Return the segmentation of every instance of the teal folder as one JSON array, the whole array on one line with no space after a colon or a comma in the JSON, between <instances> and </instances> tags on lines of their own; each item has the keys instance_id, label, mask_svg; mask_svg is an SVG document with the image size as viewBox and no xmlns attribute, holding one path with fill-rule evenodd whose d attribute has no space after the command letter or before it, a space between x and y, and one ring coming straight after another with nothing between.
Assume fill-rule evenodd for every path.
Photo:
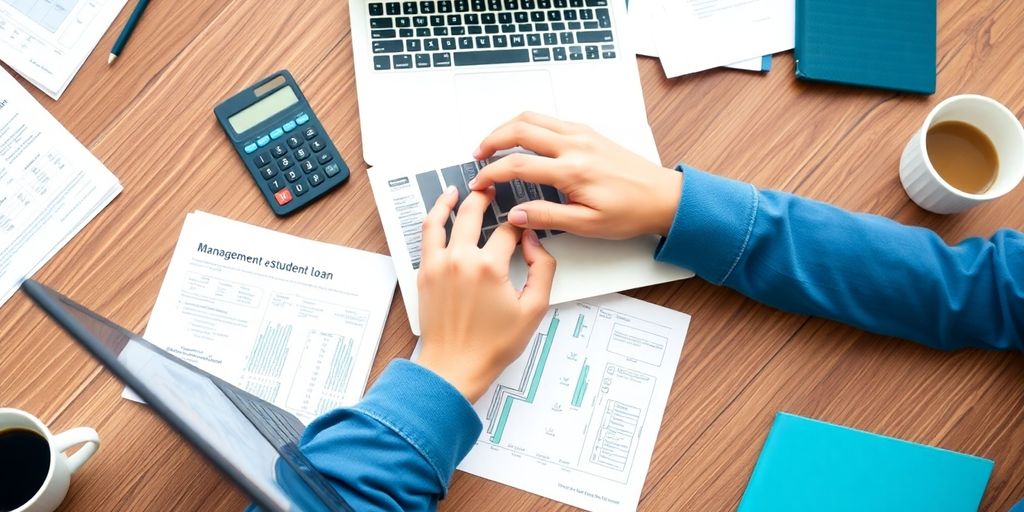
<instances>
[{"instance_id":1,"label":"teal folder","mask_svg":"<svg viewBox=\"0 0 1024 512\"><path fill-rule=\"evenodd\" d=\"M780 412L776 416L739 507L738 512L852 512L917 511L942 512L977 511L993 467L991 460L909 442Z\"/></svg>"},{"instance_id":2,"label":"teal folder","mask_svg":"<svg viewBox=\"0 0 1024 512\"><path fill-rule=\"evenodd\" d=\"M796 0L795 50L796 74L798 78L926 94L934 94L936 86L936 0Z\"/></svg>"}]
</instances>

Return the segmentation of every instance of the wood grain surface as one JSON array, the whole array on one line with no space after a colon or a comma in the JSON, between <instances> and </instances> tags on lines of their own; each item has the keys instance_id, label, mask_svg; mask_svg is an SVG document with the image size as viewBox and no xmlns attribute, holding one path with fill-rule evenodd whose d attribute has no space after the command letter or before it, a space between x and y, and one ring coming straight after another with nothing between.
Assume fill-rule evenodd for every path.
<instances>
[{"instance_id":1,"label":"wood grain surface","mask_svg":"<svg viewBox=\"0 0 1024 512\"><path fill-rule=\"evenodd\" d=\"M387 254L362 159L346 2L311 1L282 15L281 3L268 0L153 1L127 49L111 68L105 55L129 13L123 12L58 103L33 90L33 94L120 178L126 190L35 276L134 331L143 332L185 214L197 209L305 237ZM695 279L632 291L628 294L689 313L693 318L640 504L642 510L718 511L735 509L776 411L786 411L994 459L996 466L981 509L1004 510L1024 495L1024 365L1020 355L973 351L944 353L817 319L786 314L759 305L731 291ZM666 166L681 161L719 174L936 229L950 243L1003 228L1024 229L1024 187L997 201L948 218L921 211L905 196L897 177L899 154L930 108L949 95L972 92L994 97L1024 116L1024 30L1024 2L1013 0L943 0L938 3L938 92L924 97L795 81L791 54L776 55L770 74L717 70L666 80L656 60L639 59L650 121ZM240 510L247 500L143 407L120 399L120 386L19 293L0 309L0 404L31 410L57 431L80 425L94 426L104 440L100 451L75 477L63 510ZM211 108L231 93L280 68L290 68L353 171L349 184L297 215L279 220L265 205L216 122ZM571 507L458 472L442 511L567 510ZM391 358L409 356L414 342L400 297L396 295L371 380Z\"/></svg>"}]
</instances>

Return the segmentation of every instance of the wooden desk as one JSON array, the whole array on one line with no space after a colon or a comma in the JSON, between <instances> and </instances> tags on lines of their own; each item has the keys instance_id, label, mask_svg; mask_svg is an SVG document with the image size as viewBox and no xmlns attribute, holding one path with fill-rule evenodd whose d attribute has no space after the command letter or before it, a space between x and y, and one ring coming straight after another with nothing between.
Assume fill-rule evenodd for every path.
<instances>
[{"instance_id":1,"label":"wooden desk","mask_svg":"<svg viewBox=\"0 0 1024 512\"><path fill-rule=\"evenodd\" d=\"M105 56L128 13L123 12L59 103L34 95L121 179L126 190L35 277L135 331L144 330L185 213L198 209L309 238L387 253L362 162L346 4L332 1L305 2L285 15L269 0L153 2L124 55L108 69ZM735 293L694 279L629 293L694 315L641 502L642 510L728 511L736 507L775 412L782 410L994 459L996 465L982 508L1002 511L1024 496L1024 362L1019 355L969 351L947 354L824 321L786 314L756 304ZM1024 111L1024 31L1024 2L1012 0L944 0L939 4L938 93L929 98L796 82L790 55L776 56L771 74L713 71L666 81L656 60L640 59L650 121L666 164L682 161L720 174L933 228L950 241L991 232L1000 227L1024 228L1024 187L994 203L951 218L927 214L913 205L901 189L896 172L901 149L932 106L949 95L971 91L998 98L1021 116ZM76 477L64 510L239 510L247 500L144 408L119 398L121 387L20 294L0 308L0 404L31 410L56 430L84 424L96 427L104 441L101 450ZM212 107L228 95L282 66L291 69L353 169L351 182L331 196L290 219L275 219L249 180L213 117ZM566 506L459 472L443 510L553 510ZM408 356L414 342L400 298L395 298L372 379L391 358Z\"/></svg>"}]
</instances>

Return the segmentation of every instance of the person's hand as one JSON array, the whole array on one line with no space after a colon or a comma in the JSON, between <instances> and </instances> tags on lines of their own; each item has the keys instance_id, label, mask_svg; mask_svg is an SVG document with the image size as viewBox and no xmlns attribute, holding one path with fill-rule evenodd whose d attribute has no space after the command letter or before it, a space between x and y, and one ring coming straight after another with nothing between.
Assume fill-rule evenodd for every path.
<instances>
[{"instance_id":1,"label":"person's hand","mask_svg":"<svg viewBox=\"0 0 1024 512\"><path fill-rule=\"evenodd\" d=\"M505 223L492 234L483 248L478 248L484 210L493 199L494 189L471 193L459 208L447 246L444 226L458 198L457 190L451 186L437 201L423 223L422 256L418 277L420 320L423 348L417 362L447 380L471 402L475 402L509 364L519 357L548 309L550 292L556 264L554 258L543 248L534 231L524 231ZM529 267L527 281L521 292L514 288L509 277L510 259L521 238L523 257Z\"/></svg>"},{"instance_id":2,"label":"person's hand","mask_svg":"<svg viewBox=\"0 0 1024 512\"><path fill-rule=\"evenodd\" d=\"M680 199L683 178L681 173L658 166L625 149L585 126L562 121L534 113L524 113L498 128L483 141L474 156L478 161L490 157L497 151L519 146L531 151L537 155L514 153L484 167L469 187L475 190L485 190L496 182L506 182L515 179L553 186L564 193L570 203L565 205L539 200L524 203L513 208L507 218L510 223L525 228L562 230L589 237L622 239L644 234L667 235Z\"/></svg>"}]
</instances>

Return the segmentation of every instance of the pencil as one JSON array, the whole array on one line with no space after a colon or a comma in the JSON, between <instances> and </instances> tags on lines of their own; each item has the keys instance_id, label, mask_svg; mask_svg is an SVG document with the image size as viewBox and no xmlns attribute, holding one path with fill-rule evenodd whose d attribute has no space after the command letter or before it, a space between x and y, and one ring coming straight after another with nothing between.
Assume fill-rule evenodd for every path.
<instances>
[{"instance_id":1,"label":"pencil","mask_svg":"<svg viewBox=\"0 0 1024 512\"><path fill-rule=\"evenodd\" d=\"M108 65L113 63L123 50L140 19L150 0L139 0L129 18L121 33L117 39L108 57Z\"/></svg>"}]
</instances>

